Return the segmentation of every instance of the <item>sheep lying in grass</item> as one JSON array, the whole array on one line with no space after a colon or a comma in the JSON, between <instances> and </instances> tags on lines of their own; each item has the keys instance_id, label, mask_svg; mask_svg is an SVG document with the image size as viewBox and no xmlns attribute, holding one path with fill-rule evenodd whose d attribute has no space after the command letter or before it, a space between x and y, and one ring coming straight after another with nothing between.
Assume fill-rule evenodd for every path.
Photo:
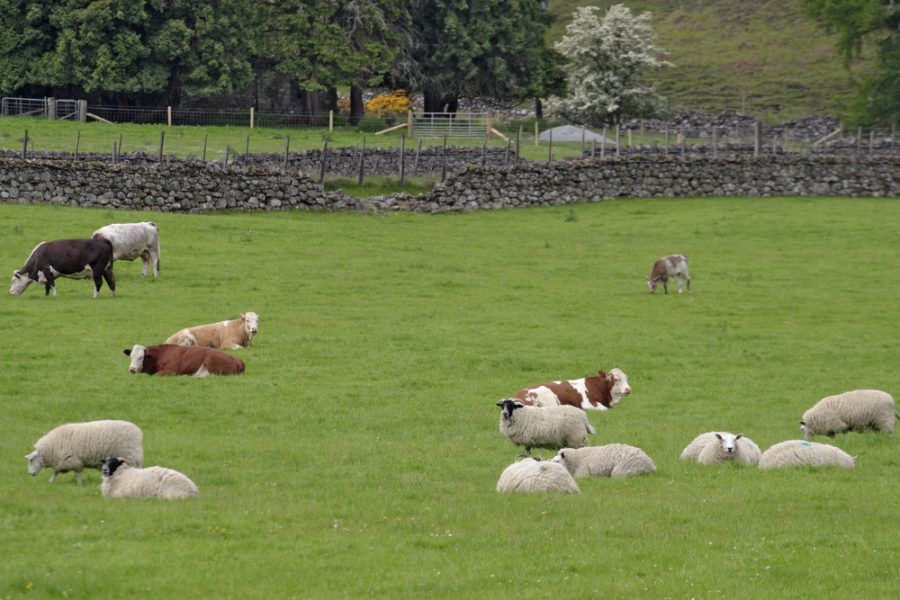
<instances>
[{"instance_id":1,"label":"sheep lying in grass","mask_svg":"<svg viewBox=\"0 0 900 600\"><path fill-rule=\"evenodd\" d=\"M655 472L656 466L650 457L640 448L624 444L610 444L602 446L594 446L577 449L567 448L561 449L551 462L562 464L576 479L587 476L621 478Z\"/></svg>"},{"instance_id":2,"label":"sheep lying in grass","mask_svg":"<svg viewBox=\"0 0 900 600\"><path fill-rule=\"evenodd\" d=\"M508 466L502 473L497 483L496 490L501 493L516 492L544 492L579 493L579 489L574 479L564 466L550 461L539 461L532 458L526 458Z\"/></svg>"},{"instance_id":3,"label":"sheep lying in grass","mask_svg":"<svg viewBox=\"0 0 900 600\"><path fill-rule=\"evenodd\" d=\"M102 495L106 497L133 498L157 497L167 499L177 499L200 495L196 485L186 476L178 471L157 466L142 469L130 466L120 457L106 459L102 468L103 479L100 488Z\"/></svg>"},{"instance_id":4,"label":"sheep lying in grass","mask_svg":"<svg viewBox=\"0 0 900 600\"><path fill-rule=\"evenodd\" d=\"M53 429L38 440L34 445L35 450L26 456L29 475L36 476L43 467L54 470L49 482L54 482L59 473L74 471L77 483L82 484L81 471L85 468L100 468L104 460L110 456L121 456L138 467L143 463L142 432L138 426L131 422L118 420L101 420L89 422L64 424Z\"/></svg>"},{"instance_id":5,"label":"sheep lying in grass","mask_svg":"<svg viewBox=\"0 0 900 600\"><path fill-rule=\"evenodd\" d=\"M825 435L832 436L836 433L844 433L851 430L859 432L863 432L869 429L890 433L894 433L896 420L900 417L896 411L894 400L888 393L876 390L855 390L832 396L825 397L804 413L800 423L805 439L809 439L815 435Z\"/></svg>"},{"instance_id":6,"label":"sheep lying in grass","mask_svg":"<svg viewBox=\"0 0 900 600\"><path fill-rule=\"evenodd\" d=\"M532 448L542 448L556 450L566 447L577 448L585 446L587 442L587 435L596 433L584 411L573 406L565 405L542 407L525 406L520 400L507 399L496 403L501 409L499 431L514 444L524 446L529 456Z\"/></svg>"},{"instance_id":7,"label":"sheep lying in grass","mask_svg":"<svg viewBox=\"0 0 900 600\"><path fill-rule=\"evenodd\" d=\"M834 446L801 440L790 440L775 444L763 452L759 464L759 468L766 469L796 466L827 467L836 466L850 469L854 467L854 459L844 451Z\"/></svg>"},{"instance_id":8,"label":"sheep lying in grass","mask_svg":"<svg viewBox=\"0 0 900 600\"><path fill-rule=\"evenodd\" d=\"M761 453L757 444L742 434L733 434L729 432L706 432L698 436L682 451L680 458L684 460L695 460L702 465L713 465L728 461L732 461L738 464L753 466L758 464Z\"/></svg>"}]
</instances>

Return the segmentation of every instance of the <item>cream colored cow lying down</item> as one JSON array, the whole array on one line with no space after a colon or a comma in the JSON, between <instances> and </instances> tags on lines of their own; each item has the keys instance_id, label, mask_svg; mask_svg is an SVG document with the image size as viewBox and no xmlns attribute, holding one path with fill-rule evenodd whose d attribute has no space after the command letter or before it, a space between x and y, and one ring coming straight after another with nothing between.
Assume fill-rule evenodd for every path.
<instances>
[{"instance_id":1,"label":"cream colored cow lying down","mask_svg":"<svg viewBox=\"0 0 900 600\"><path fill-rule=\"evenodd\" d=\"M239 318L231 320L185 328L175 333L165 340L164 344L174 344L182 346L202 346L223 349L236 349L250 345L252 338L257 334L259 317L254 311L240 314Z\"/></svg>"}]
</instances>

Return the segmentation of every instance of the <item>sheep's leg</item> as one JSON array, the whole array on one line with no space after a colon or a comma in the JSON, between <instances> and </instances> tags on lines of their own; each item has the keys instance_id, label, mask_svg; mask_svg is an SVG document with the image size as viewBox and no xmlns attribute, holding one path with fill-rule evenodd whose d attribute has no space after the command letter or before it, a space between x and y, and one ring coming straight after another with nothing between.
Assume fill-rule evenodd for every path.
<instances>
[{"instance_id":1,"label":"sheep's leg","mask_svg":"<svg viewBox=\"0 0 900 600\"><path fill-rule=\"evenodd\" d=\"M51 483L55 482L58 472L54 471L51 476L51 477L49 481Z\"/></svg>"},{"instance_id":2,"label":"sheep's leg","mask_svg":"<svg viewBox=\"0 0 900 600\"><path fill-rule=\"evenodd\" d=\"M78 485L83 485L82 476L82 475L81 471L76 471L75 474L75 480Z\"/></svg>"}]
</instances>

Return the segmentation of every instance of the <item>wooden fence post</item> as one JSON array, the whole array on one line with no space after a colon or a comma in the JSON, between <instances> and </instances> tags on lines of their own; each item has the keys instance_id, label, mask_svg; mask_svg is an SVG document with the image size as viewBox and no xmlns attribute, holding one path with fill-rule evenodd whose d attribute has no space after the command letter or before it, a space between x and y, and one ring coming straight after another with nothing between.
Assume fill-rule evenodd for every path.
<instances>
[{"instance_id":1,"label":"wooden fence post","mask_svg":"<svg viewBox=\"0 0 900 600\"><path fill-rule=\"evenodd\" d=\"M245 161L248 161L249 157L249 149L250 137L251 136L247 135L246 140L245 150L244 157Z\"/></svg>"},{"instance_id":2,"label":"wooden fence post","mask_svg":"<svg viewBox=\"0 0 900 600\"><path fill-rule=\"evenodd\" d=\"M362 186L364 182L364 171L365 149L365 135L362 140L360 154L359 168L358 181L358 185Z\"/></svg>"},{"instance_id":3,"label":"wooden fence post","mask_svg":"<svg viewBox=\"0 0 900 600\"><path fill-rule=\"evenodd\" d=\"M507 166L509 165L509 161L511 152L511 148L512 140L507 138L507 142L504 160L504 165Z\"/></svg>"},{"instance_id":4,"label":"wooden fence post","mask_svg":"<svg viewBox=\"0 0 900 600\"><path fill-rule=\"evenodd\" d=\"M172 108L171 106L167 106L167 124L170 128L173 124Z\"/></svg>"},{"instance_id":5,"label":"wooden fence post","mask_svg":"<svg viewBox=\"0 0 900 600\"><path fill-rule=\"evenodd\" d=\"M87 100L77 100L76 103L76 108L77 120L81 122L86 122L87 118Z\"/></svg>"},{"instance_id":6,"label":"wooden fence post","mask_svg":"<svg viewBox=\"0 0 900 600\"><path fill-rule=\"evenodd\" d=\"M591 151L590 156L592 159L595 158L596 144L596 140L594 137L591 141Z\"/></svg>"},{"instance_id":7,"label":"wooden fence post","mask_svg":"<svg viewBox=\"0 0 900 600\"><path fill-rule=\"evenodd\" d=\"M56 99L50 96L47 100L47 112L48 120L57 120L57 110Z\"/></svg>"},{"instance_id":8,"label":"wooden fence post","mask_svg":"<svg viewBox=\"0 0 900 600\"><path fill-rule=\"evenodd\" d=\"M601 148L600 152L600 156L601 160L605 159L606 147L606 143L608 131L608 127L604 126L602 130Z\"/></svg>"},{"instance_id":9,"label":"wooden fence post","mask_svg":"<svg viewBox=\"0 0 900 600\"><path fill-rule=\"evenodd\" d=\"M516 143L515 156L515 162L518 163L520 159L520 146L523 127L520 123L517 133Z\"/></svg>"},{"instance_id":10,"label":"wooden fence post","mask_svg":"<svg viewBox=\"0 0 900 600\"><path fill-rule=\"evenodd\" d=\"M534 142L536 147L539 146L539 128L538 119L536 119L534 123Z\"/></svg>"},{"instance_id":11,"label":"wooden fence post","mask_svg":"<svg viewBox=\"0 0 900 600\"><path fill-rule=\"evenodd\" d=\"M288 134L286 137L284 155L283 172L287 172L289 152L290 137Z\"/></svg>"},{"instance_id":12,"label":"wooden fence post","mask_svg":"<svg viewBox=\"0 0 900 600\"><path fill-rule=\"evenodd\" d=\"M405 139L406 139L405 135L401 135L400 154L400 186L404 185L405 181Z\"/></svg>"},{"instance_id":13,"label":"wooden fence post","mask_svg":"<svg viewBox=\"0 0 900 600\"><path fill-rule=\"evenodd\" d=\"M633 136L632 131L629 127L626 131L627 137L627 147L630 148L633 146Z\"/></svg>"},{"instance_id":14,"label":"wooden fence post","mask_svg":"<svg viewBox=\"0 0 900 600\"><path fill-rule=\"evenodd\" d=\"M442 154L441 182L444 182L446 178L446 155L447 139L447 135L445 134L443 139Z\"/></svg>"},{"instance_id":15,"label":"wooden fence post","mask_svg":"<svg viewBox=\"0 0 900 600\"><path fill-rule=\"evenodd\" d=\"M718 127L714 126L713 128L712 137L713 153L713 158L718 159Z\"/></svg>"},{"instance_id":16,"label":"wooden fence post","mask_svg":"<svg viewBox=\"0 0 900 600\"><path fill-rule=\"evenodd\" d=\"M615 133L616 137L615 141L616 145L615 147L616 151L616 156L620 156L620 144L621 140L620 131L620 126L618 123L616 126L616 131Z\"/></svg>"},{"instance_id":17,"label":"wooden fence post","mask_svg":"<svg viewBox=\"0 0 900 600\"><path fill-rule=\"evenodd\" d=\"M754 156L759 156L761 150L762 140L762 127L761 122L757 120L754 123Z\"/></svg>"},{"instance_id":18,"label":"wooden fence post","mask_svg":"<svg viewBox=\"0 0 900 600\"><path fill-rule=\"evenodd\" d=\"M119 155L123 154L122 153L123 141L123 135L120 131L120 134L118 140L118 145L117 147Z\"/></svg>"},{"instance_id":19,"label":"wooden fence post","mask_svg":"<svg viewBox=\"0 0 900 600\"><path fill-rule=\"evenodd\" d=\"M203 149L202 154L202 162L205 163L206 159L207 148L208 136L208 132L204 137Z\"/></svg>"},{"instance_id":20,"label":"wooden fence post","mask_svg":"<svg viewBox=\"0 0 900 600\"><path fill-rule=\"evenodd\" d=\"M158 162L162 162L163 158L164 146L164 130L161 130L160 135L160 141L158 158Z\"/></svg>"},{"instance_id":21,"label":"wooden fence post","mask_svg":"<svg viewBox=\"0 0 900 600\"><path fill-rule=\"evenodd\" d=\"M856 139L857 142L856 147L856 153L858 156L861 152L862 134L862 129L861 125L858 129Z\"/></svg>"},{"instance_id":22,"label":"wooden fence post","mask_svg":"<svg viewBox=\"0 0 900 600\"><path fill-rule=\"evenodd\" d=\"M412 109L407 112L407 137L413 140L414 130L414 115Z\"/></svg>"},{"instance_id":23,"label":"wooden fence post","mask_svg":"<svg viewBox=\"0 0 900 600\"><path fill-rule=\"evenodd\" d=\"M77 160L79 151L80 141L80 130L78 130L76 136L76 142L74 156L73 160Z\"/></svg>"},{"instance_id":24,"label":"wooden fence post","mask_svg":"<svg viewBox=\"0 0 900 600\"><path fill-rule=\"evenodd\" d=\"M486 151L489 134L485 136L482 144L481 153L481 165L483 168L486 164Z\"/></svg>"},{"instance_id":25,"label":"wooden fence post","mask_svg":"<svg viewBox=\"0 0 900 600\"><path fill-rule=\"evenodd\" d=\"M664 152L667 156L669 153L669 129L668 125L665 126L664 135Z\"/></svg>"},{"instance_id":26,"label":"wooden fence post","mask_svg":"<svg viewBox=\"0 0 900 600\"><path fill-rule=\"evenodd\" d=\"M872 154L874 151L874 129L870 129L869 140L869 154Z\"/></svg>"},{"instance_id":27,"label":"wooden fence post","mask_svg":"<svg viewBox=\"0 0 900 600\"><path fill-rule=\"evenodd\" d=\"M547 163L552 163L553 157L553 130L551 129L547 131L549 131L548 158Z\"/></svg>"},{"instance_id":28,"label":"wooden fence post","mask_svg":"<svg viewBox=\"0 0 900 600\"><path fill-rule=\"evenodd\" d=\"M326 168L328 145L328 137L324 137L323 146L320 159L320 173L319 182L324 188L324 181L326 172Z\"/></svg>"},{"instance_id":29,"label":"wooden fence post","mask_svg":"<svg viewBox=\"0 0 900 600\"><path fill-rule=\"evenodd\" d=\"M117 148L116 143L117 142L113 141L112 146L112 164L115 165L117 164Z\"/></svg>"},{"instance_id":30,"label":"wooden fence post","mask_svg":"<svg viewBox=\"0 0 900 600\"><path fill-rule=\"evenodd\" d=\"M581 155L583 156L585 149L586 128L583 124L581 127Z\"/></svg>"},{"instance_id":31,"label":"wooden fence post","mask_svg":"<svg viewBox=\"0 0 900 600\"><path fill-rule=\"evenodd\" d=\"M417 148L415 153L413 169L413 177L417 176L418 170L419 158L423 141L420 137L417 142Z\"/></svg>"},{"instance_id":32,"label":"wooden fence post","mask_svg":"<svg viewBox=\"0 0 900 600\"><path fill-rule=\"evenodd\" d=\"M250 121L249 128L252 129L254 128L255 112L255 107L251 106L250 109Z\"/></svg>"},{"instance_id":33,"label":"wooden fence post","mask_svg":"<svg viewBox=\"0 0 900 600\"><path fill-rule=\"evenodd\" d=\"M29 130L25 129L23 139L24 141L22 153L22 159L26 159L27 155L28 139L28 131Z\"/></svg>"}]
</instances>

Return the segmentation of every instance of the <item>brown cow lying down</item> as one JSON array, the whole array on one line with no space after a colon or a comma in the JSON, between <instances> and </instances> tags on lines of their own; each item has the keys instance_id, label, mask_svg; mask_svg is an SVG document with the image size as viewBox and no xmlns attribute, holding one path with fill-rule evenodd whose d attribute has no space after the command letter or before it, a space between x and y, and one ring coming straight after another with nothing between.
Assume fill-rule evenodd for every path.
<instances>
[{"instance_id":1,"label":"brown cow lying down","mask_svg":"<svg viewBox=\"0 0 900 600\"><path fill-rule=\"evenodd\" d=\"M249 345L253 337L257 334L259 317L254 311L240 314L239 318L210 324L194 326L180 330L166 339L165 344L174 344L182 346L200 346L225 349L238 349Z\"/></svg>"},{"instance_id":2,"label":"brown cow lying down","mask_svg":"<svg viewBox=\"0 0 900 600\"><path fill-rule=\"evenodd\" d=\"M131 357L129 371L134 374L143 372L152 375L188 375L203 377L214 374L227 375L244 373L245 365L242 361L219 350L202 347L187 347L167 344L163 345L147 346L138 344L129 349L122 350L124 354Z\"/></svg>"}]
</instances>

